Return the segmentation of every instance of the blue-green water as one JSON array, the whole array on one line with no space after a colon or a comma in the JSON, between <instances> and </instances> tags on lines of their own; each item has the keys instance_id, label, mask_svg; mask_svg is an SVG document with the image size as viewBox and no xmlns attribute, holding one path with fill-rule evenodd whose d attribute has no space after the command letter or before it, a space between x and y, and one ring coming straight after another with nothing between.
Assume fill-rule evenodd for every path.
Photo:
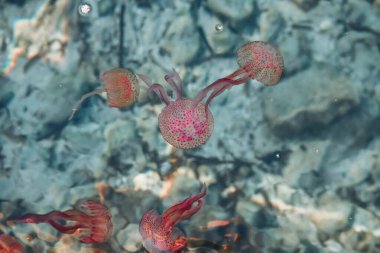
<instances>
[{"instance_id":1,"label":"blue-green water","mask_svg":"<svg viewBox=\"0 0 380 253\"><path fill-rule=\"evenodd\" d=\"M54 0L18 1L0 0L0 234L7 234L19 242L26 252L109 252L190 252L337 253L375 253L380 251L380 0L161 0ZM278 83L270 86L261 84L258 73L250 81L239 59L239 48L253 41L262 41L278 49L283 58L284 70ZM79 229L59 232L47 223L31 224L10 221L28 213L44 214L52 211L81 210L82 216L68 223L61 218L56 221L62 226L81 225ZM80 242L83 237L97 237L82 227L90 224L90 231L104 231L104 215L90 213L79 204L90 199L103 203L109 210L113 226L106 239L93 243ZM209 107L211 117L206 119L204 110L194 111L182 104L167 114L177 116L166 121L163 112L178 98L195 99L207 94L200 104L205 104L208 97L215 95ZM153 234L141 235L140 220L152 208L159 217L149 219L146 226ZM119 79L107 79L104 74L116 68L129 69L131 75L123 73ZM74 105L83 95L94 90L98 93L88 98L79 107ZM195 147L186 144L182 150L178 142L192 143L193 136L200 136ZM202 182L208 187L205 196L193 198L201 193ZM0 238L0 252L5 251L5 240ZM209 89L205 87L227 76ZM240 69L239 76L228 76ZM136 78L134 89L127 89ZM69 121L73 107L76 111Z\"/></svg>"}]
</instances>

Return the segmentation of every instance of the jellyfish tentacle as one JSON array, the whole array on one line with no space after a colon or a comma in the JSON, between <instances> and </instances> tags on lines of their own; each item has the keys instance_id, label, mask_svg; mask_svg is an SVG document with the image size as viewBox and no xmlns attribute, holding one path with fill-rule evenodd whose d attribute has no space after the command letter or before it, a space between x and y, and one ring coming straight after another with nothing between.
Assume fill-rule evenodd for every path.
<instances>
[{"instance_id":1,"label":"jellyfish tentacle","mask_svg":"<svg viewBox=\"0 0 380 253\"><path fill-rule=\"evenodd\" d=\"M164 88L161 84L155 83L153 84L151 84L146 93L143 97L143 101L144 100L154 91L158 94L158 96L162 102L166 104L167 106L170 102L170 100L164 89Z\"/></svg>"},{"instance_id":2,"label":"jellyfish tentacle","mask_svg":"<svg viewBox=\"0 0 380 253\"><path fill-rule=\"evenodd\" d=\"M68 120L70 121L73 117L77 110L79 110L79 108L83 101L87 99L88 97L99 94L100 95L103 91L104 93L104 88L97 88L95 90L85 94L82 96L81 96L80 100L76 102L76 103L72 109L72 112Z\"/></svg>"},{"instance_id":3,"label":"jellyfish tentacle","mask_svg":"<svg viewBox=\"0 0 380 253\"><path fill-rule=\"evenodd\" d=\"M47 223L49 224L57 230L61 232L61 233L70 234L74 233L77 229L81 228L83 227L79 225L65 226L60 224L52 220L48 220Z\"/></svg>"},{"instance_id":4,"label":"jellyfish tentacle","mask_svg":"<svg viewBox=\"0 0 380 253\"><path fill-rule=\"evenodd\" d=\"M59 211L52 211L44 215L38 214L29 213L22 216L20 218L10 219L9 220L13 222L32 223L42 223L46 222L46 220L60 219L64 219L69 217L70 216L66 215Z\"/></svg>"},{"instance_id":5,"label":"jellyfish tentacle","mask_svg":"<svg viewBox=\"0 0 380 253\"><path fill-rule=\"evenodd\" d=\"M241 84L247 82L247 81L252 78L247 74L245 69L241 68L240 68L236 70L236 71L229 75L224 78L231 79L231 82L235 85ZM235 78L240 76L240 78L236 79Z\"/></svg>"}]
</instances>

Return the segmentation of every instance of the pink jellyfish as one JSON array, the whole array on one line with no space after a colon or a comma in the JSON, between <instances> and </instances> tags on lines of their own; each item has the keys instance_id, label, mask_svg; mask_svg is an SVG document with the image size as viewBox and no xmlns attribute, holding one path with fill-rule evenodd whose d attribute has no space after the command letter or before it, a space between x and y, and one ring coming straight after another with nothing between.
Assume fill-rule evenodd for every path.
<instances>
[{"instance_id":1,"label":"pink jellyfish","mask_svg":"<svg viewBox=\"0 0 380 253\"><path fill-rule=\"evenodd\" d=\"M152 84L146 76L138 75L149 87L146 96L150 95L154 91L166 106L159 116L159 127L162 135L166 141L175 147L181 149L189 149L197 147L207 142L212 133L214 124L212 114L208 107L211 101L225 90L237 85L247 82L250 79L255 79L268 86L276 84L279 80L283 71L284 65L283 58L278 50L267 42L255 41L244 45L237 50L237 61L240 68L231 74L223 78L219 79L200 91L194 100L182 98L182 81L178 74L174 69L172 73L165 76L165 80L171 85L175 92L177 100L171 101L165 91L162 85L157 83ZM205 104L200 103L210 91L212 91Z\"/></svg>"},{"instance_id":2,"label":"pink jellyfish","mask_svg":"<svg viewBox=\"0 0 380 253\"><path fill-rule=\"evenodd\" d=\"M47 223L62 233L71 234L79 238L79 241L83 243L103 243L108 240L112 232L112 227L111 214L106 206L94 200L84 200L79 205L79 210L72 209L61 212L62 211L52 211L46 214L34 214L30 213L18 218L9 220L10 222L33 223Z\"/></svg>"},{"instance_id":3,"label":"pink jellyfish","mask_svg":"<svg viewBox=\"0 0 380 253\"><path fill-rule=\"evenodd\" d=\"M171 102L162 85L157 83L152 84L147 76L141 75L138 76L149 86L146 96L148 96L152 91L156 92L160 99L166 106L159 115L159 127L162 135L166 141L175 147L181 149L189 149L197 147L207 142L213 131L213 118L210 111L203 104L199 103L194 107L194 100L182 98L182 81L177 72L173 68L173 72L165 76L165 80L171 85L174 90L176 95L176 100ZM210 114L207 118L206 114Z\"/></svg>"},{"instance_id":4,"label":"pink jellyfish","mask_svg":"<svg viewBox=\"0 0 380 253\"><path fill-rule=\"evenodd\" d=\"M83 101L89 97L97 94L101 94L102 92L106 92L107 96L107 100L108 106L113 107L124 108L129 106L137 100L139 95L139 87L138 80L136 76L132 71L128 69L118 68L114 68L114 69L107 71L102 74L101 79L104 83L104 86L86 94L81 97L79 101L77 101L72 110L72 113L69 120L71 120Z\"/></svg>"},{"instance_id":5,"label":"pink jellyfish","mask_svg":"<svg viewBox=\"0 0 380 253\"><path fill-rule=\"evenodd\" d=\"M141 219L139 227L139 231L143 238L143 246L151 253L172 253L177 252L187 245L187 239L182 231L176 227L176 224L189 218L200 210L204 202L204 197L207 193L207 189L204 183L200 193L194 196L190 196L184 200L179 202L168 208L160 216L156 210L150 210L145 213Z\"/></svg>"},{"instance_id":6,"label":"pink jellyfish","mask_svg":"<svg viewBox=\"0 0 380 253\"><path fill-rule=\"evenodd\" d=\"M232 86L242 84L246 82L250 79L255 79L267 86L271 86L278 83L282 74L284 67L284 63L283 58L279 50L267 42L261 41L253 41L241 46L237 51L237 62L240 68L231 74L215 81L211 84L199 92L195 100L195 106L207 96L208 92L212 91L205 104L206 108L216 96L220 95L223 91L232 87Z\"/></svg>"}]
</instances>

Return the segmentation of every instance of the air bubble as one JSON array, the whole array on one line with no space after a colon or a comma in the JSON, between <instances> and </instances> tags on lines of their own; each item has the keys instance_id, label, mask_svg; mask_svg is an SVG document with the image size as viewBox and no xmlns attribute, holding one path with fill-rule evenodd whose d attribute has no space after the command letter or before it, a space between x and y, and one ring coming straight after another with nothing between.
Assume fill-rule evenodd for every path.
<instances>
[{"instance_id":1,"label":"air bubble","mask_svg":"<svg viewBox=\"0 0 380 253\"><path fill-rule=\"evenodd\" d=\"M224 24L216 24L215 26L215 30L218 32L222 32L224 28L223 25Z\"/></svg>"},{"instance_id":2,"label":"air bubble","mask_svg":"<svg viewBox=\"0 0 380 253\"><path fill-rule=\"evenodd\" d=\"M91 13L92 9L92 7L89 3L83 2L85 3L81 3L78 8L78 11L81 16L87 16Z\"/></svg>"}]
</instances>

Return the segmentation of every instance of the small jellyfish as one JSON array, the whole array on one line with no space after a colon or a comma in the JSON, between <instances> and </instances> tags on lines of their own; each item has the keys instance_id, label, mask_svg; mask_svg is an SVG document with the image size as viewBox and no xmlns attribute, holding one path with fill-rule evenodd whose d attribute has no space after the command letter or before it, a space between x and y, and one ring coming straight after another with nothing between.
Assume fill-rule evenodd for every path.
<instances>
[{"instance_id":1,"label":"small jellyfish","mask_svg":"<svg viewBox=\"0 0 380 253\"><path fill-rule=\"evenodd\" d=\"M72 114L70 115L69 120L71 120L83 101L89 97L97 94L99 95L105 91L107 95L107 100L108 106L112 107L123 108L127 107L134 103L138 99L139 95L139 87L138 80L136 76L131 70L122 68L114 68L114 69L107 71L102 74L101 79L104 83L103 88L98 88L91 92L87 93L81 97L79 101L77 101L72 110Z\"/></svg>"}]
</instances>

